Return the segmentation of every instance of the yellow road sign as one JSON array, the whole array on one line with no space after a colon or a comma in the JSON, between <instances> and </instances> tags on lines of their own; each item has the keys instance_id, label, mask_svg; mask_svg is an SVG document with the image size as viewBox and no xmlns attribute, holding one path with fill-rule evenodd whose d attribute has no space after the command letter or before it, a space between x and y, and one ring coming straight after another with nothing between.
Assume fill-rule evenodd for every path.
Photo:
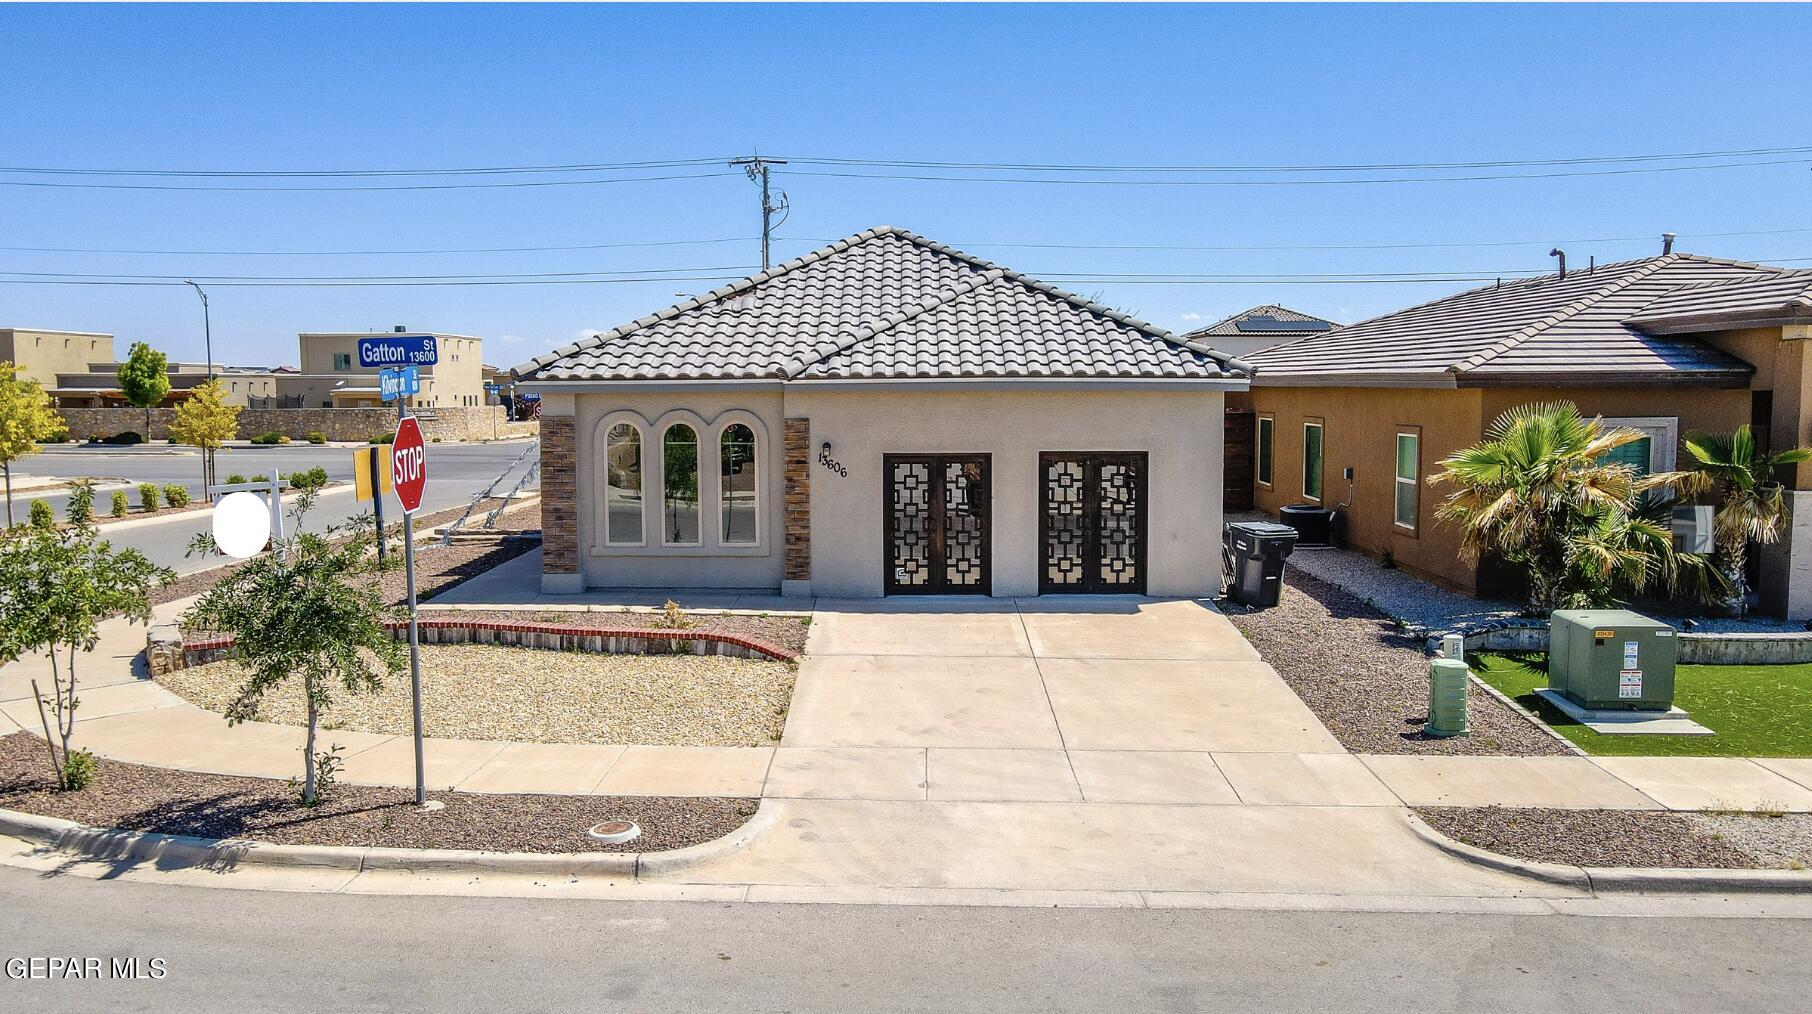
<instances>
[{"instance_id":1,"label":"yellow road sign","mask_svg":"<svg viewBox=\"0 0 1812 1014\"><path fill-rule=\"evenodd\" d=\"M388 444L354 449L354 462L355 498L359 501L373 500L371 485L373 463L371 459L375 457L381 495L391 493L393 489L391 457Z\"/></svg>"}]
</instances>

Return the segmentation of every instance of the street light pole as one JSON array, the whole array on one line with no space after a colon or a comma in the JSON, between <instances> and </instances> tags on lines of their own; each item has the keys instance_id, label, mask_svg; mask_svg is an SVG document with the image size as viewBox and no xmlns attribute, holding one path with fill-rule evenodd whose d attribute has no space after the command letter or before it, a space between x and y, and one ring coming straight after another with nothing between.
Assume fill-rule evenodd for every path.
<instances>
[{"instance_id":1,"label":"street light pole","mask_svg":"<svg viewBox=\"0 0 1812 1014\"><path fill-rule=\"evenodd\" d=\"M211 382L214 378L214 366L211 348L211 317L207 295L200 285L186 278L184 283L194 288L201 300L204 312L204 346L207 377ZM215 483L213 452L204 446L203 450L204 480L204 494Z\"/></svg>"}]
</instances>

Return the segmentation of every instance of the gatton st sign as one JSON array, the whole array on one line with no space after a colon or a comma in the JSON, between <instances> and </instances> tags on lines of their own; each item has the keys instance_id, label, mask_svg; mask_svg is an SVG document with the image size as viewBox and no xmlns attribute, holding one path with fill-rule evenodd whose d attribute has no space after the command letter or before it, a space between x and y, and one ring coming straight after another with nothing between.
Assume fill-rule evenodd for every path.
<instances>
[{"instance_id":1,"label":"gatton st sign","mask_svg":"<svg viewBox=\"0 0 1812 1014\"><path fill-rule=\"evenodd\" d=\"M357 342L357 360L360 368L375 368L436 365L438 361L437 339L431 335L391 335L359 338Z\"/></svg>"}]
</instances>

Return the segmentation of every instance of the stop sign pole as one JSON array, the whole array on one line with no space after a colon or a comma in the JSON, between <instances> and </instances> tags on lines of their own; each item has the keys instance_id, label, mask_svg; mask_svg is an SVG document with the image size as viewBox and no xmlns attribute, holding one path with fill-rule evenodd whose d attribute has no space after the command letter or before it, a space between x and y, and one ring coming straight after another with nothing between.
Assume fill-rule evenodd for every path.
<instances>
[{"instance_id":1,"label":"stop sign pole","mask_svg":"<svg viewBox=\"0 0 1812 1014\"><path fill-rule=\"evenodd\" d=\"M398 398L399 425L391 446L394 490L403 509L404 549L408 614L408 636L410 659L415 770L415 799L418 807L426 807L424 742L423 738L419 654L419 639L412 516L420 507L426 482L425 447L419 425Z\"/></svg>"}]
</instances>

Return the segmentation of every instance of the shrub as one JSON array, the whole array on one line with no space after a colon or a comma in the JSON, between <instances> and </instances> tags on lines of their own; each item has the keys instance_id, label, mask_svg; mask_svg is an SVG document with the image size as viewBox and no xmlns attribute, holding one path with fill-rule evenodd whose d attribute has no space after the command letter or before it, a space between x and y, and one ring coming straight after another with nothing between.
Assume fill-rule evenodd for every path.
<instances>
[{"instance_id":1,"label":"shrub","mask_svg":"<svg viewBox=\"0 0 1812 1014\"><path fill-rule=\"evenodd\" d=\"M273 431L253 437L249 442L256 445L275 445L289 442L288 438L277 432Z\"/></svg>"},{"instance_id":2,"label":"shrub","mask_svg":"<svg viewBox=\"0 0 1812 1014\"><path fill-rule=\"evenodd\" d=\"M307 434L307 442L312 445L322 445L328 442L325 434L318 431L314 431Z\"/></svg>"},{"instance_id":3,"label":"shrub","mask_svg":"<svg viewBox=\"0 0 1812 1014\"><path fill-rule=\"evenodd\" d=\"M101 442L112 445L134 445L144 443L145 439L143 435L134 431L125 431L110 437L104 438Z\"/></svg>"},{"instance_id":4,"label":"shrub","mask_svg":"<svg viewBox=\"0 0 1812 1014\"><path fill-rule=\"evenodd\" d=\"M93 480L81 479L70 482L70 491L66 503L66 517L71 524L81 526L89 524L93 519L94 485Z\"/></svg>"},{"instance_id":5,"label":"shrub","mask_svg":"<svg viewBox=\"0 0 1812 1014\"><path fill-rule=\"evenodd\" d=\"M59 427L52 430L43 437L41 443L64 443L69 442L72 438L70 431L67 428Z\"/></svg>"},{"instance_id":6,"label":"shrub","mask_svg":"<svg viewBox=\"0 0 1812 1014\"><path fill-rule=\"evenodd\" d=\"M113 517L123 517L128 513L129 507L128 496L124 490L116 490L111 493L110 506L110 512Z\"/></svg>"},{"instance_id":7,"label":"shrub","mask_svg":"<svg viewBox=\"0 0 1812 1014\"><path fill-rule=\"evenodd\" d=\"M329 477L324 467L317 466L305 471L292 474L289 479L289 488L299 490L318 490L327 484Z\"/></svg>"},{"instance_id":8,"label":"shrub","mask_svg":"<svg viewBox=\"0 0 1812 1014\"><path fill-rule=\"evenodd\" d=\"M368 443L373 444L389 444L394 442L395 436L395 431L379 434L369 438Z\"/></svg>"},{"instance_id":9,"label":"shrub","mask_svg":"<svg viewBox=\"0 0 1812 1014\"><path fill-rule=\"evenodd\" d=\"M63 783L66 790L80 790L92 782L98 773L98 763L94 755L86 749L71 750L64 758L63 771Z\"/></svg>"},{"instance_id":10,"label":"shrub","mask_svg":"<svg viewBox=\"0 0 1812 1014\"><path fill-rule=\"evenodd\" d=\"M231 485L238 484L242 484L248 481L242 474L234 473L227 476L224 484Z\"/></svg>"},{"instance_id":11,"label":"shrub","mask_svg":"<svg viewBox=\"0 0 1812 1014\"><path fill-rule=\"evenodd\" d=\"M179 508L188 506L191 499L186 486L179 484L167 484L162 487L164 500L172 507Z\"/></svg>"},{"instance_id":12,"label":"shrub","mask_svg":"<svg viewBox=\"0 0 1812 1014\"><path fill-rule=\"evenodd\" d=\"M49 503L42 499L34 499L30 501L28 516L32 527L42 529L49 529L55 526L54 512Z\"/></svg>"},{"instance_id":13,"label":"shrub","mask_svg":"<svg viewBox=\"0 0 1812 1014\"><path fill-rule=\"evenodd\" d=\"M140 483L137 488L142 509L148 513L159 509L161 498L161 489L156 483Z\"/></svg>"}]
</instances>

